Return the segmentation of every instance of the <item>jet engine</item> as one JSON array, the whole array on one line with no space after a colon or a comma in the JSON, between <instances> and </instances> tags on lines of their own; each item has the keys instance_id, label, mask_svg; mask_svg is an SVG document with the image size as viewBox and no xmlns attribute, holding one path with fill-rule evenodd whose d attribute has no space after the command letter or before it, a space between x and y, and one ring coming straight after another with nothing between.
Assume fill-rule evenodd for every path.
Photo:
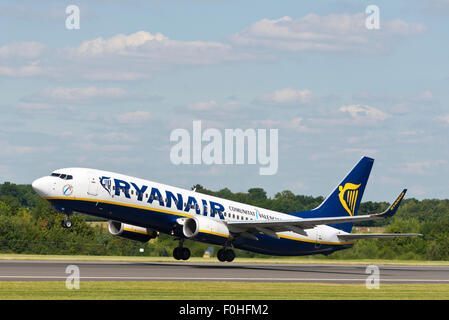
<instances>
[{"instance_id":1,"label":"jet engine","mask_svg":"<svg viewBox=\"0 0 449 320\"><path fill-rule=\"evenodd\" d=\"M127 239L133 240L141 242L146 242L151 239L156 238L159 234L158 232L152 229L136 226L115 221L108 221L108 230L112 235Z\"/></svg>"},{"instance_id":2,"label":"jet engine","mask_svg":"<svg viewBox=\"0 0 449 320\"><path fill-rule=\"evenodd\" d=\"M208 217L200 216L196 216L185 219L183 225L183 235L187 238L201 238L204 236L218 236L228 238L230 234L227 225L221 221L213 219Z\"/></svg>"}]
</instances>

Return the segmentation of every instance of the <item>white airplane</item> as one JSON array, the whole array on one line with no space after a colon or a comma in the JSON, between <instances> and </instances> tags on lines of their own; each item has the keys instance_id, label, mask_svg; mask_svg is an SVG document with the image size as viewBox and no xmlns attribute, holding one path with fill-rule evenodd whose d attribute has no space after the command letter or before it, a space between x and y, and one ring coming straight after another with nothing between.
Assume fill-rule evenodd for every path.
<instances>
[{"instance_id":1,"label":"white airplane","mask_svg":"<svg viewBox=\"0 0 449 320\"><path fill-rule=\"evenodd\" d=\"M156 237L161 232L177 237L180 245L173 251L173 258L187 260L190 256L190 250L183 246L183 240L188 239L223 246L216 255L220 261L234 261L235 254L232 248L236 248L269 255L290 256L317 254L329 254L335 251L352 247L356 240L362 239L407 236L416 236L420 234L377 234L369 233L355 234L351 232L354 222L388 218L395 214L406 192L405 188L388 209L381 213L356 216L374 160L364 156L343 180L317 208L303 212L283 213L219 198L196 192L120 174L100 170L81 168L67 168L54 171L51 175L37 179L32 184L33 189L42 197L50 202L53 207L67 215L62 223L63 227L70 228L72 224L68 217L74 212L79 212L109 220L108 230L112 235L144 242Z\"/></svg>"}]
</instances>

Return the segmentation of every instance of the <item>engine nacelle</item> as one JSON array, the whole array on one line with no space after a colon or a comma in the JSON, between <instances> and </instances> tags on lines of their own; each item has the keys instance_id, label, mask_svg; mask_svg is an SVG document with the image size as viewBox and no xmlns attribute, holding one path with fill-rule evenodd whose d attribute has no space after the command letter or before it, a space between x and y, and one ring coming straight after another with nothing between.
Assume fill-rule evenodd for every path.
<instances>
[{"instance_id":1,"label":"engine nacelle","mask_svg":"<svg viewBox=\"0 0 449 320\"><path fill-rule=\"evenodd\" d=\"M159 234L156 230L150 229L123 223L114 221L108 221L108 230L112 235L127 239L133 240L141 242L146 242L151 239L156 238Z\"/></svg>"},{"instance_id":2,"label":"engine nacelle","mask_svg":"<svg viewBox=\"0 0 449 320\"><path fill-rule=\"evenodd\" d=\"M183 235L187 238L205 239L211 236L216 236L224 238L228 238L230 234L227 225L221 221L213 219L208 217L200 216L196 216L185 219L183 225Z\"/></svg>"}]
</instances>

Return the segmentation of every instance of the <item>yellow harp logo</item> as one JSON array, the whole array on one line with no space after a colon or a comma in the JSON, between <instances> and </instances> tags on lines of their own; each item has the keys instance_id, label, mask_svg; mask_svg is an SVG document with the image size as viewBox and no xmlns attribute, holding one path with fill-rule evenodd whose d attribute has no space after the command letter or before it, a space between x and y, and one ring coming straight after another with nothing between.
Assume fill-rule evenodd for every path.
<instances>
[{"instance_id":1,"label":"yellow harp logo","mask_svg":"<svg viewBox=\"0 0 449 320\"><path fill-rule=\"evenodd\" d=\"M349 214L349 215L353 216L357 200L358 194L358 188L362 185L360 184L356 185L352 183L347 183L343 186L339 186L339 195L338 195L341 203L344 208Z\"/></svg>"}]
</instances>

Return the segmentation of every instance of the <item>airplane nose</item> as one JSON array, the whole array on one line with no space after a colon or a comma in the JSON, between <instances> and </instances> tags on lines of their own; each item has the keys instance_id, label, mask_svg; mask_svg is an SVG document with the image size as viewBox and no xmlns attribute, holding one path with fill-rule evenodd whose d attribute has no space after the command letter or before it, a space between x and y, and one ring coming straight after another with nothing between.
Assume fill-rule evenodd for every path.
<instances>
[{"instance_id":1,"label":"airplane nose","mask_svg":"<svg viewBox=\"0 0 449 320\"><path fill-rule=\"evenodd\" d=\"M39 194L39 196L44 197L46 194L46 190L48 187L46 183L46 179L44 178L39 178L32 182L32 187L35 192Z\"/></svg>"}]
</instances>

